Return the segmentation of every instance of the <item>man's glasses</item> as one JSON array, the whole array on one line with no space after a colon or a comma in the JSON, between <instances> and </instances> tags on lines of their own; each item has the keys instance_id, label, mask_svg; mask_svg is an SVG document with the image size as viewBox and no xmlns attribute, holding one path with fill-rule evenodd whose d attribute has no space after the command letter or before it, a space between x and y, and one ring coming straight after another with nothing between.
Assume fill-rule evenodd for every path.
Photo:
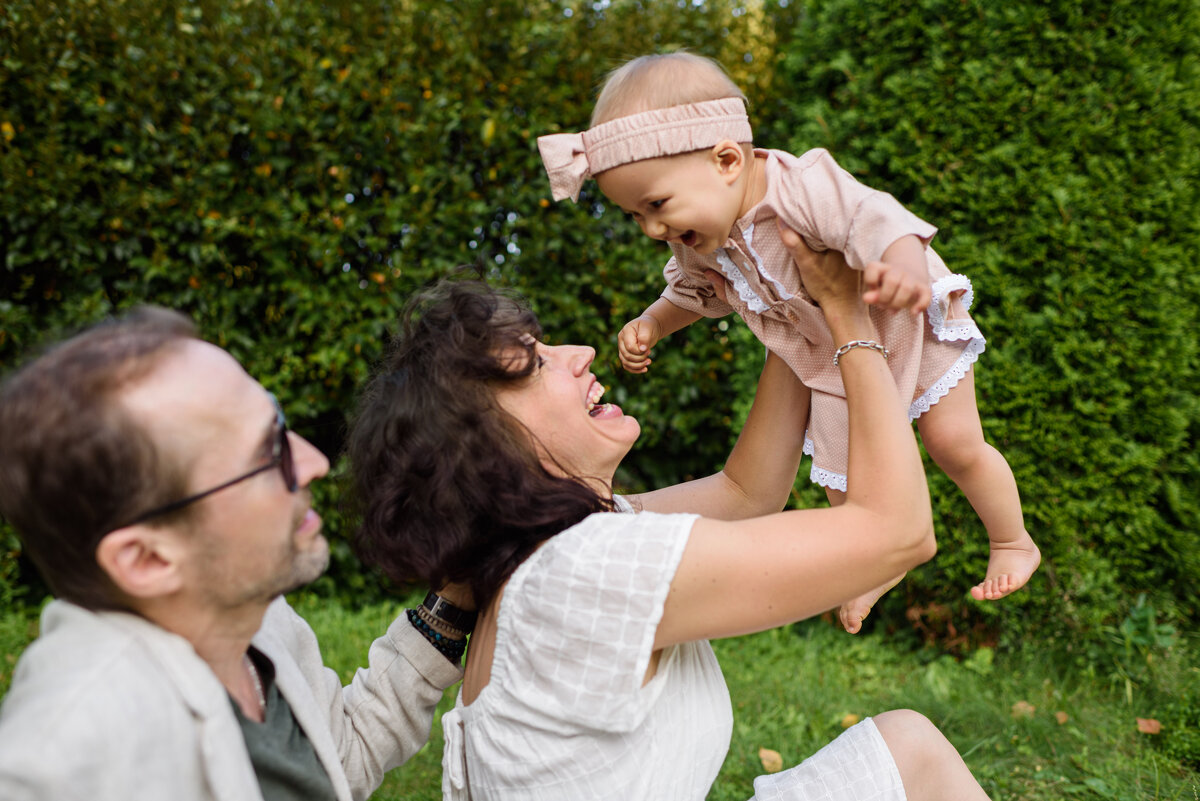
<instances>
[{"instance_id":1,"label":"man's glasses","mask_svg":"<svg viewBox=\"0 0 1200 801\"><path fill-rule=\"evenodd\" d=\"M276 467L280 469L285 485L289 492L297 492L298 486L294 462L290 446L285 416L275 396L269 394L276 411L275 430L271 456L269 461L249 472L229 480L215 487L170 503L157 507L139 515L117 528L122 528L144 522L149 519L176 511L211 495Z\"/></svg>"}]
</instances>

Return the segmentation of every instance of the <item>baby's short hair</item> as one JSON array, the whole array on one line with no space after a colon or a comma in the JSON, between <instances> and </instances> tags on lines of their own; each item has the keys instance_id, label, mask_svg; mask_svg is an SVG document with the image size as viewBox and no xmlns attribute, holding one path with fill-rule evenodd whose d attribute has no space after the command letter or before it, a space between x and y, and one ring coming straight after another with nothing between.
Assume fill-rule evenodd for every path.
<instances>
[{"instance_id":1,"label":"baby's short hair","mask_svg":"<svg viewBox=\"0 0 1200 801\"><path fill-rule=\"evenodd\" d=\"M714 60L685 51L647 55L633 59L610 73L605 80L593 111L590 127L621 117L661 108L733 97L745 99L743 92L729 77L721 66Z\"/></svg>"}]
</instances>

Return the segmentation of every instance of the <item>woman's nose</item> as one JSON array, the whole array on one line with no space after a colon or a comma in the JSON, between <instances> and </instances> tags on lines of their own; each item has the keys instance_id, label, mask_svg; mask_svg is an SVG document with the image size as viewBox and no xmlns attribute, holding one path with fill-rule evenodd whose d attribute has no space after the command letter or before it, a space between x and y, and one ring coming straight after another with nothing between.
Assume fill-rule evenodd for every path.
<instances>
[{"instance_id":1,"label":"woman's nose","mask_svg":"<svg viewBox=\"0 0 1200 801\"><path fill-rule=\"evenodd\" d=\"M590 346L580 345L573 345L569 346L563 346L570 349L571 366L574 373L579 375L586 371L594 359L596 352L594 348Z\"/></svg>"}]
</instances>

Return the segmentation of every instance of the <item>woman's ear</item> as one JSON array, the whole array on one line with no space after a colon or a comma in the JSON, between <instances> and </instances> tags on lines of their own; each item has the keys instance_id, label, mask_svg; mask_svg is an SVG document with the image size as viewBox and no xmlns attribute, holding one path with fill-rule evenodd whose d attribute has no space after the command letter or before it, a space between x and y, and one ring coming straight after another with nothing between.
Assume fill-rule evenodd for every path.
<instances>
[{"instance_id":1,"label":"woman's ear","mask_svg":"<svg viewBox=\"0 0 1200 801\"><path fill-rule=\"evenodd\" d=\"M746 155L740 144L727 139L719 142L713 146L710 152L713 162L724 179L730 183L738 179L746 165Z\"/></svg>"},{"instance_id":2,"label":"woman's ear","mask_svg":"<svg viewBox=\"0 0 1200 801\"><path fill-rule=\"evenodd\" d=\"M133 599L149 600L175 593L182 585L181 561L183 549L177 534L166 528L153 528L139 524L109 532L100 542L96 550L97 563L120 592Z\"/></svg>"}]
</instances>

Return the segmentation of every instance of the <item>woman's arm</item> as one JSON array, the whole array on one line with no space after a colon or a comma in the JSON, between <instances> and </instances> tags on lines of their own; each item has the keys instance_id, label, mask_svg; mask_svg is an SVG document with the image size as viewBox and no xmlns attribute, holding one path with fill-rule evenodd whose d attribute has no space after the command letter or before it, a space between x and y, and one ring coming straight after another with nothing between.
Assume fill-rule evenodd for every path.
<instances>
[{"instance_id":1,"label":"woman's arm","mask_svg":"<svg viewBox=\"0 0 1200 801\"><path fill-rule=\"evenodd\" d=\"M716 474L629 498L636 507L657 512L689 512L720 520L739 520L781 510L793 486L801 458L809 407L809 391L780 357L768 351L751 410L724 468Z\"/></svg>"},{"instance_id":2,"label":"woman's arm","mask_svg":"<svg viewBox=\"0 0 1200 801\"><path fill-rule=\"evenodd\" d=\"M837 508L791 511L739 522L697 519L671 586L655 641L655 648L696 639L730 636L764 629L812 616L850 599L931 558L935 551L929 498L922 465L904 407L881 352L861 347L847 351L839 360L849 411L849 460L847 501ZM816 254L802 247L795 233L784 230L784 239L792 250L810 295L820 303L837 344L878 338L860 294L859 272L845 269L844 260L835 252Z\"/></svg>"}]
</instances>

